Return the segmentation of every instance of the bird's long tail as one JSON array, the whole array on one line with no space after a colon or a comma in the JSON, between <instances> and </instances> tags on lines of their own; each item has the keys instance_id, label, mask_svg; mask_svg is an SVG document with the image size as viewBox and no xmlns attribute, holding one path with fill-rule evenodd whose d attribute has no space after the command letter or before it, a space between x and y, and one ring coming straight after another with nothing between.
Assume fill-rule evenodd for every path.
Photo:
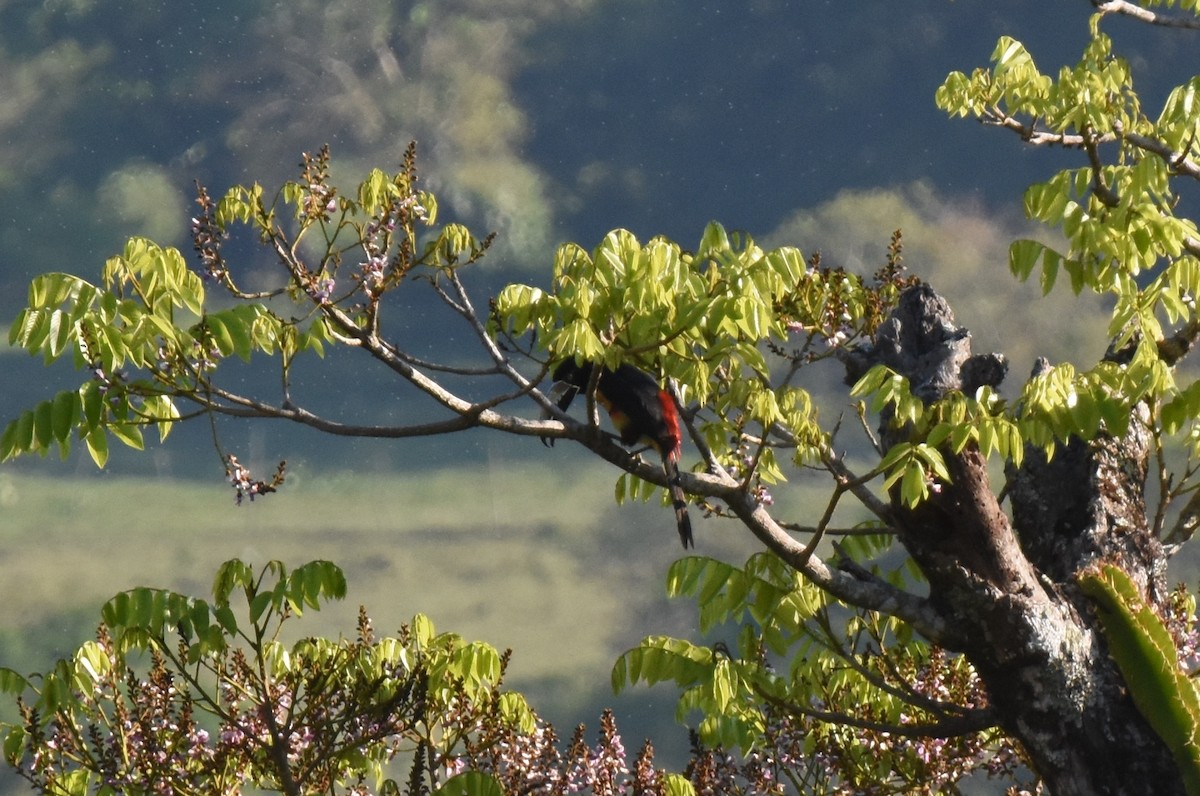
<instances>
[{"instance_id":1,"label":"bird's long tail","mask_svg":"<svg viewBox=\"0 0 1200 796\"><path fill-rule=\"evenodd\" d=\"M678 465L680 452L678 448L663 456L664 471L667 477L670 495L672 499L678 530L682 545L686 549L694 546L690 517L687 510L687 503L682 486Z\"/></svg>"}]
</instances>

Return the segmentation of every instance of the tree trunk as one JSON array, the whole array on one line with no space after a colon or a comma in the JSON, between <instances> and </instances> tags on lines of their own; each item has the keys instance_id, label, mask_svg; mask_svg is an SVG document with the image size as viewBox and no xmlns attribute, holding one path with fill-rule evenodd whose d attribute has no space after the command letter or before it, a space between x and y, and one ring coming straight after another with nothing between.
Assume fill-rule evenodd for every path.
<instances>
[{"instance_id":1,"label":"tree trunk","mask_svg":"<svg viewBox=\"0 0 1200 796\"><path fill-rule=\"evenodd\" d=\"M1143 493L1151 440L1138 412L1124 438L1101 437L1091 443L1075 439L1048 462L1039 451L1029 450L1021 467L1009 470L1010 518L989 483L987 463L978 450L969 447L957 456L944 449L952 480L913 511L894 501L900 539L929 580L931 599L959 634L961 649L983 679L1004 730L1022 743L1035 769L1053 794L1183 794L1183 784L1172 756L1129 697L1118 669L1108 654L1093 607L1076 585L1080 571L1099 562L1117 563L1155 602L1163 596L1164 553L1147 520ZM981 384L997 385L1005 373L1002 356L971 356L969 333L955 326L949 305L927 285L907 289L889 320L882 325L871 349L859 352L854 369L880 361L907 378L914 394L929 402L956 388L970 394ZM892 442L905 431L885 430L885 441Z\"/></svg>"}]
</instances>

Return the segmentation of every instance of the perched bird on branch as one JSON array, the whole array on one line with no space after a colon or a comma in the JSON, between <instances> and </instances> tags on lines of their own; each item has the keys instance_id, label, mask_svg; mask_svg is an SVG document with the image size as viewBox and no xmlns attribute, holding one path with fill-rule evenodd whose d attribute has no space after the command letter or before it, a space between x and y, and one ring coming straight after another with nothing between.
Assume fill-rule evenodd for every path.
<instances>
[{"instance_id":1,"label":"perched bird on branch","mask_svg":"<svg viewBox=\"0 0 1200 796\"><path fill-rule=\"evenodd\" d=\"M675 513L679 535L684 548L694 547L690 519L679 473L682 439L680 416L674 396L647 373L631 365L624 364L613 370L602 368L595 386L595 401L606 410L624 446L643 444L654 450L661 456ZM574 360L566 360L557 366L552 377L556 384L551 396L561 410L566 411L578 393L586 391L591 383L594 367L592 363L577 364Z\"/></svg>"}]
</instances>

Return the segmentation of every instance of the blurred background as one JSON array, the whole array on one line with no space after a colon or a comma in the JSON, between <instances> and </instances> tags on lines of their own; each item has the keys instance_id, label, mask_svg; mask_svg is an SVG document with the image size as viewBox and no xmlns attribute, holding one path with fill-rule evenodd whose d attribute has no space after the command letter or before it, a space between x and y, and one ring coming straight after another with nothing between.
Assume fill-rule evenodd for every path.
<instances>
[{"instance_id":1,"label":"blurred background","mask_svg":"<svg viewBox=\"0 0 1200 796\"><path fill-rule=\"evenodd\" d=\"M188 231L196 180L218 197L232 184L260 181L269 191L298 174L301 153L331 145L335 180L351 186L375 166L394 171L409 140L417 140L422 186L439 195L441 218L498 233L497 247L466 279L478 306L507 281L547 284L556 245L573 240L590 249L613 227L672 238L691 249L709 220L864 273L881 266L891 231L903 229L907 266L948 296L979 350L1004 351L1018 385L1038 355L1090 364L1103 350L1104 315L1061 290L1043 301L1007 273L1007 245L1014 237L1049 234L1026 225L1019 208L1025 186L1079 160L1059 150L1032 151L1011 135L947 117L934 107L933 93L948 72L984 66L1001 33L1023 40L1045 73L1075 61L1086 39L1090 2L909 0L695 2L691 0L355 0L107 0L0 0L0 327L20 311L32 275L60 270L98 281L102 263L135 234L191 253ZM684 760L687 734L673 722L673 692L641 689L613 698L607 679L614 657L648 633L693 634L695 613L663 598L665 569L678 556L671 512L658 505L615 507L611 496L616 473L565 447L477 432L426 440L338 440L284 424L221 422L220 443L265 478L286 458L290 477L280 494L236 507L207 424L200 421L140 453L117 451L102 473L84 455L0 464L0 664L24 671L45 667L93 633L101 603L118 590L149 584L206 596L217 564L236 555L251 561L330 559L346 568L351 590L345 605L303 619L301 633L353 634L356 607L364 603L383 634L423 611L440 627L516 650L509 679L564 734L614 704L629 749L650 735L666 764ZM339 419L398 423L420 416L391 378L349 353L304 365L301 400ZM1172 85L1199 70L1193 38L1112 19L1104 25L1131 64L1150 115ZM88 377L0 346L0 420ZM418 293L395 322L410 348L447 358L475 356L467 329L450 326ZM756 548L735 525L698 520L697 552L739 562ZM824 502L820 479L801 479L775 491L782 516L802 521ZM271 279L270 253L246 245L229 256L242 280ZM836 417L846 406L829 369L813 387ZM255 389L253 367L231 372Z\"/></svg>"}]
</instances>

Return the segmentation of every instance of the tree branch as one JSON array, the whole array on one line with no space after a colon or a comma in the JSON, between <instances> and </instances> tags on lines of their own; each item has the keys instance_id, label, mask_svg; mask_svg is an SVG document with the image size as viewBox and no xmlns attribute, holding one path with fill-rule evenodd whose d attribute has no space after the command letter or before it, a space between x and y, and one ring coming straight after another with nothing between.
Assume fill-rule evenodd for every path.
<instances>
[{"instance_id":1,"label":"tree branch","mask_svg":"<svg viewBox=\"0 0 1200 796\"><path fill-rule=\"evenodd\" d=\"M1169 547L1177 547L1190 540L1200 526L1200 489L1194 491L1180 513L1173 527L1163 540L1164 544Z\"/></svg>"},{"instance_id":2,"label":"tree branch","mask_svg":"<svg viewBox=\"0 0 1200 796\"><path fill-rule=\"evenodd\" d=\"M1092 0L1092 5L1103 14L1115 14L1129 17L1144 23L1166 27L1185 29L1200 30L1200 20L1195 17L1173 16L1160 14L1125 0Z\"/></svg>"},{"instance_id":3,"label":"tree branch","mask_svg":"<svg viewBox=\"0 0 1200 796\"><path fill-rule=\"evenodd\" d=\"M564 427L561 422L525 419L499 413L481 404L472 404L456 398L464 408L457 416L434 422L401 426L349 424L327 419L295 405L278 406L227 391L213 386L207 393L221 401L207 400L199 394L184 394L186 398L205 408L222 415L245 418L281 419L298 423L332 435L352 437L371 437L385 439L429 436L454 432L476 427L485 427L525 436L563 436ZM513 392L505 401L519 395Z\"/></svg>"},{"instance_id":4,"label":"tree branch","mask_svg":"<svg viewBox=\"0 0 1200 796\"><path fill-rule=\"evenodd\" d=\"M847 650L834 630L826 608L814 618L823 635L825 647L854 670L868 683L881 691L938 717L958 716L968 713L972 709L953 703L940 701L915 689L895 667L893 662L883 653L884 643L877 632L870 632L870 639L880 650L876 656L900 685L894 685L883 673L872 670L854 651L858 646L856 642ZM863 653L864 658L871 653L869 649Z\"/></svg>"},{"instance_id":5,"label":"tree branch","mask_svg":"<svg viewBox=\"0 0 1200 796\"><path fill-rule=\"evenodd\" d=\"M1190 352L1200 338L1200 319L1193 319L1178 330L1173 335L1158 342L1157 347L1159 356L1168 366L1174 366Z\"/></svg>"},{"instance_id":6,"label":"tree branch","mask_svg":"<svg viewBox=\"0 0 1200 796\"><path fill-rule=\"evenodd\" d=\"M1152 153L1163 159L1174 173L1200 179L1200 164L1188 158L1189 150L1179 151L1174 150L1163 141L1136 133L1124 131L1121 125L1117 122L1114 126L1114 131L1119 137L1142 150Z\"/></svg>"},{"instance_id":7,"label":"tree branch","mask_svg":"<svg viewBox=\"0 0 1200 796\"><path fill-rule=\"evenodd\" d=\"M595 424L584 425L572 420L529 420L499 413L490 407L500 402L472 403L444 388L383 339L371 323L365 328L335 303L318 300L318 308L336 332L456 415L443 421L409 426L376 426L344 424L322 418L294 405L276 406L212 387L207 394L220 400L210 401L196 393L187 397L222 414L247 417L271 417L290 420L336 435L393 438L447 433L474 427L484 427L521 435L574 439L622 470L659 486L668 486L662 467L627 451L606 434L598 434ZM717 475L681 473L684 489L693 494L722 500L767 547L820 588L851 605L902 619L932 641L953 649L956 639L947 622L927 600L874 578L862 578L846 570L833 569L785 531L738 481L721 469ZM456 274L451 270L439 275L448 281L454 296L435 283L435 291L470 324L499 370L519 387L517 391L503 400L528 393L543 409L555 410L548 398L514 368L482 324ZM278 257L302 288L313 278L280 231L269 236ZM847 489L877 512L886 512L886 506L830 455L831 469Z\"/></svg>"},{"instance_id":8,"label":"tree branch","mask_svg":"<svg viewBox=\"0 0 1200 796\"><path fill-rule=\"evenodd\" d=\"M895 515L890 505L875 494L867 485L873 476L857 476L844 464L843 455L834 453L832 449L826 448L821 451L822 462L835 478L847 484L848 489L868 510L889 527L894 527Z\"/></svg>"},{"instance_id":9,"label":"tree branch","mask_svg":"<svg viewBox=\"0 0 1200 796\"><path fill-rule=\"evenodd\" d=\"M764 699L777 707L794 716L904 737L927 738L948 738L974 734L997 726L997 717L992 709L976 709L959 716L952 716L932 723L907 725L882 723L858 718L840 712L820 710L780 699L756 687L756 692Z\"/></svg>"},{"instance_id":10,"label":"tree branch","mask_svg":"<svg viewBox=\"0 0 1200 796\"><path fill-rule=\"evenodd\" d=\"M1002 127L1016 133L1026 142L1036 146L1062 146L1066 148L1082 148L1085 144L1084 136L1079 134L1055 133L1037 128L1034 122L1025 125L1018 119L1004 112L1001 108L994 106L984 110L980 117L980 123ZM1095 137L1095 143L1105 143L1116 140L1116 136L1112 134Z\"/></svg>"},{"instance_id":11,"label":"tree branch","mask_svg":"<svg viewBox=\"0 0 1200 796\"><path fill-rule=\"evenodd\" d=\"M1189 158L1188 151L1176 151L1163 141L1137 133L1125 131L1119 121L1115 123L1113 132L1099 135L1083 134L1055 133L1037 128L1033 122L1026 124L997 107L985 109L980 118L982 123L1005 128L1017 134L1026 142L1036 146L1061 146L1065 148L1083 149L1123 140L1142 150L1159 156L1174 173L1200 180L1200 164Z\"/></svg>"},{"instance_id":12,"label":"tree branch","mask_svg":"<svg viewBox=\"0 0 1200 796\"><path fill-rule=\"evenodd\" d=\"M823 527L813 526L790 522L780 522L780 526L792 533L809 535L823 532L824 536L835 537L867 536L878 535L895 535L898 530L885 526Z\"/></svg>"},{"instance_id":13,"label":"tree branch","mask_svg":"<svg viewBox=\"0 0 1200 796\"><path fill-rule=\"evenodd\" d=\"M1092 171L1092 192L1106 207L1115 208L1120 204L1120 198L1104 178L1103 164L1100 158L1098 149L1099 140L1092 130L1085 127L1083 133L1083 148L1087 155Z\"/></svg>"},{"instance_id":14,"label":"tree branch","mask_svg":"<svg viewBox=\"0 0 1200 796\"><path fill-rule=\"evenodd\" d=\"M1002 127L1016 133L1026 142L1036 146L1056 145L1071 148L1086 150L1093 170L1093 192L1107 207L1115 207L1118 203L1118 198L1102 180L1097 146L1122 139L1137 148L1160 157L1168 166L1173 173L1200 180L1200 164L1189 158L1187 151L1175 151L1163 141L1139 134L1125 131L1119 121L1115 123L1113 132L1097 135L1087 132L1080 134L1054 133L1037 129L1033 122L1025 124L996 106L984 110L980 117L982 123ZM1200 238L1187 236L1183 241L1183 246L1190 254L1200 257Z\"/></svg>"},{"instance_id":15,"label":"tree branch","mask_svg":"<svg viewBox=\"0 0 1200 796\"><path fill-rule=\"evenodd\" d=\"M723 500L730 509L765 546L816 585L840 600L854 606L879 612L906 621L925 637L950 649L956 648L960 640L945 619L928 600L873 578L865 580L850 572L831 568L822 558L812 554L771 517L768 511L735 483L708 484L702 492L713 489L711 496ZM715 481L712 477L694 474L684 482L689 491L697 480L703 485L706 480Z\"/></svg>"}]
</instances>

